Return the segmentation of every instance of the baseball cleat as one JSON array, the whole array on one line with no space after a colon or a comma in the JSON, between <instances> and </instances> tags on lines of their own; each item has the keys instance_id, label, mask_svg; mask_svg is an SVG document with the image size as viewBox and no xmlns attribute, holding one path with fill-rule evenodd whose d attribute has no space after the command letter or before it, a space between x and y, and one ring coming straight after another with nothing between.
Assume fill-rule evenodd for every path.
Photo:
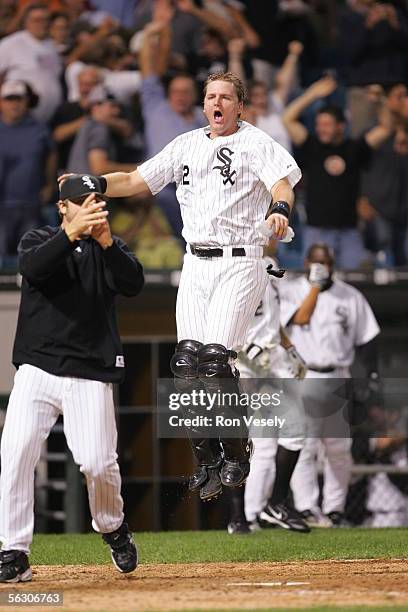
<instances>
[{"instance_id":1,"label":"baseball cleat","mask_svg":"<svg viewBox=\"0 0 408 612\"><path fill-rule=\"evenodd\" d=\"M231 535L243 535L250 534L251 530L249 525L247 521L242 520L240 521L232 521L228 524L227 529L227 533Z\"/></svg>"},{"instance_id":2,"label":"baseball cleat","mask_svg":"<svg viewBox=\"0 0 408 612\"><path fill-rule=\"evenodd\" d=\"M126 522L123 522L120 528L112 533L102 534L103 541L110 546L112 559L113 563L118 570L123 573L128 573L134 571L138 564L138 553L130 531Z\"/></svg>"},{"instance_id":3,"label":"baseball cleat","mask_svg":"<svg viewBox=\"0 0 408 612\"><path fill-rule=\"evenodd\" d=\"M193 475L190 477L188 485L190 491L194 491L198 489L206 482L208 478L207 469L207 465L198 465Z\"/></svg>"},{"instance_id":4,"label":"baseball cleat","mask_svg":"<svg viewBox=\"0 0 408 612\"><path fill-rule=\"evenodd\" d=\"M323 514L319 508L316 508L312 510L306 510L300 513L303 519L309 527L324 528L329 528L333 526L332 521L328 517Z\"/></svg>"},{"instance_id":5,"label":"baseball cleat","mask_svg":"<svg viewBox=\"0 0 408 612\"><path fill-rule=\"evenodd\" d=\"M13 583L30 581L32 578L32 571L29 564L28 557L24 552L17 550L12 550L8 551L0 551L0 582L7 583Z\"/></svg>"},{"instance_id":6,"label":"baseball cleat","mask_svg":"<svg viewBox=\"0 0 408 612\"><path fill-rule=\"evenodd\" d=\"M327 513L326 517L331 521L333 527L337 528L342 527L351 527L351 525L345 518L343 513L338 511L335 511Z\"/></svg>"},{"instance_id":7,"label":"baseball cleat","mask_svg":"<svg viewBox=\"0 0 408 612\"><path fill-rule=\"evenodd\" d=\"M219 473L219 468L217 467L215 468L207 468L208 479L207 480L200 490L200 499L203 501L208 501L211 499L215 499L222 491L222 487L220 478Z\"/></svg>"},{"instance_id":8,"label":"baseball cleat","mask_svg":"<svg viewBox=\"0 0 408 612\"><path fill-rule=\"evenodd\" d=\"M258 517L251 521L249 521L249 528L251 532L253 532L260 531L262 528L262 526Z\"/></svg>"},{"instance_id":9,"label":"baseball cleat","mask_svg":"<svg viewBox=\"0 0 408 612\"><path fill-rule=\"evenodd\" d=\"M300 514L295 509L290 507L283 503L273 505L268 504L260 514L260 518L261 520L273 525L277 525L283 528L303 533L310 533L310 528Z\"/></svg>"},{"instance_id":10,"label":"baseball cleat","mask_svg":"<svg viewBox=\"0 0 408 612\"><path fill-rule=\"evenodd\" d=\"M224 463L221 469L220 476L221 481L222 485L229 487L239 487L244 484L249 474L250 468L249 461L237 461L225 459Z\"/></svg>"}]
</instances>

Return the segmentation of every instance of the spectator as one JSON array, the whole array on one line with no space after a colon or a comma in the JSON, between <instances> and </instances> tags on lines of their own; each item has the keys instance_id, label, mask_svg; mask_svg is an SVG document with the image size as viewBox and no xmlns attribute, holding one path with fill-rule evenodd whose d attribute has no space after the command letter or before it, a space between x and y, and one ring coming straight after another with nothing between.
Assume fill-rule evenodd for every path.
<instances>
[{"instance_id":1,"label":"spectator","mask_svg":"<svg viewBox=\"0 0 408 612\"><path fill-rule=\"evenodd\" d=\"M206 125L206 121L201 109L195 106L197 97L193 78L188 75L174 76L170 81L167 91L167 96L159 77L165 72L169 55L170 43L170 29L165 23L153 22L145 27L140 60L142 76L142 88L141 93L142 111L145 123L146 155L149 158L153 156L178 135ZM171 184L162 190L157 197L159 205L165 213L176 236L181 236L182 223L180 209L175 192L175 186Z\"/></svg>"},{"instance_id":2,"label":"spectator","mask_svg":"<svg viewBox=\"0 0 408 612\"><path fill-rule=\"evenodd\" d=\"M115 0L115 3L110 0L91 0L91 4L93 8L106 12L123 26L128 29L133 29L135 24L135 11L139 0Z\"/></svg>"},{"instance_id":3,"label":"spectator","mask_svg":"<svg viewBox=\"0 0 408 612\"><path fill-rule=\"evenodd\" d=\"M53 42L58 53L62 59L66 57L72 46L70 22L68 14L61 11L59 12L51 13L50 19L49 32L50 37Z\"/></svg>"},{"instance_id":4,"label":"spectator","mask_svg":"<svg viewBox=\"0 0 408 612\"><path fill-rule=\"evenodd\" d=\"M367 85L374 84L387 85L391 83L404 82L407 75L408 39L408 21L402 12L389 3L381 3L374 0L352 0L344 7L339 19L339 31L338 50L345 63L343 67L345 81L348 88L348 107L351 119L351 135L355 137L360 135L364 130L367 120L367 114L372 116L373 110L368 101L365 89Z\"/></svg>"},{"instance_id":5,"label":"spectator","mask_svg":"<svg viewBox=\"0 0 408 612\"><path fill-rule=\"evenodd\" d=\"M80 97L78 101L70 102L64 102L57 110L52 121L53 133L53 137L57 144L59 162L58 167L62 170L66 169L71 148L78 132L85 122L87 118L90 107L89 97L94 88L102 84L102 72L95 67L89 66L82 69L78 76L79 91ZM131 136L133 129L131 123L121 116L112 116L109 121L109 126L118 137L123 139L127 139Z\"/></svg>"},{"instance_id":6,"label":"spectator","mask_svg":"<svg viewBox=\"0 0 408 612\"><path fill-rule=\"evenodd\" d=\"M255 78L264 82L271 88L275 71L285 60L289 43L294 40L300 41L304 46L305 51L301 58L301 74L305 71L310 72L317 64L319 59L317 37L309 16L311 9L306 3L297 0L261 0L254 2L248 0L240 0L239 2L229 1L229 9L241 27L242 35L252 49L255 58L253 62Z\"/></svg>"},{"instance_id":7,"label":"spectator","mask_svg":"<svg viewBox=\"0 0 408 612\"><path fill-rule=\"evenodd\" d=\"M404 266L407 262L407 254L405 250L405 243L407 231L408 199L408 125L401 124L397 129L396 134L389 137L373 155L369 167L363 174L361 189L361 196L358 202L358 213L363 225L363 231L366 247L376 255L381 256L387 251L391 256L391 263L396 266Z\"/></svg>"},{"instance_id":8,"label":"spectator","mask_svg":"<svg viewBox=\"0 0 408 612\"><path fill-rule=\"evenodd\" d=\"M9 29L11 24L14 20L14 18L17 12L17 0L3 0L0 4L0 38L10 33L12 30Z\"/></svg>"},{"instance_id":9,"label":"spectator","mask_svg":"<svg viewBox=\"0 0 408 612\"><path fill-rule=\"evenodd\" d=\"M72 146L67 165L68 172L79 173L86 173L97 175L118 171L127 172L134 170L134 165L120 163L117 159L117 151L112 133L111 122L118 118L120 110L116 102L109 98L108 93L101 87L96 87L88 97L89 109L89 115L79 130Z\"/></svg>"},{"instance_id":10,"label":"spectator","mask_svg":"<svg viewBox=\"0 0 408 612\"><path fill-rule=\"evenodd\" d=\"M101 70L106 88L114 94L116 99L123 105L129 105L130 98L140 90L140 72L135 69L135 57L129 53L126 45L121 37L117 34L115 25L109 20L105 20L95 32L90 33L87 28L81 29L77 37L79 43L75 46L67 59L67 68L65 74L68 92L68 101L75 101L79 99L78 82L78 75L86 65L97 65Z\"/></svg>"},{"instance_id":11,"label":"spectator","mask_svg":"<svg viewBox=\"0 0 408 612\"><path fill-rule=\"evenodd\" d=\"M209 29L203 32L199 54L193 57L190 62L189 68L189 72L195 75L197 81L200 85L201 90L205 81L210 74L229 70L237 74L245 83L252 75L252 67L249 55L245 51L245 41L242 39L231 39L226 46L223 36L215 30Z\"/></svg>"},{"instance_id":12,"label":"spectator","mask_svg":"<svg viewBox=\"0 0 408 612\"><path fill-rule=\"evenodd\" d=\"M201 37L203 29L202 22L194 15L185 10L175 9L178 4L177 0L174 4L171 0L145 0L138 4L136 11L136 29L141 30L149 23L162 20L164 15L166 15L166 20L170 23L171 33L171 49L172 53L180 55L183 59L199 52L201 41Z\"/></svg>"},{"instance_id":13,"label":"spectator","mask_svg":"<svg viewBox=\"0 0 408 612\"><path fill-rule=\"evenodd\" d=\"M0 90L0 254L8 256L16 255L17 244L24 233L38 224L40 220L40 210L42 205L49 202L52 196L56 177L56 160L52 142L45 125L31 116L29 109L34 107L38 99L29 86L21 81L5 81Z\"/></svg>"},{"instance_id":14,"label":"spectator","mask_svg":"<svg viewBox=\"0 0 408 612\"><path fill-rule=\"evenodd\" d=\"M5 37L0 41L0 74L11 80L23 80L31 85L40 97L39 102L34 114L39 119L45 121L49 120L63 97L59 79L61 71L61 62L52 40L48 38L49 13L47 7L39 2L28 6L25 13L24 22L24 30Z\"/></svg>"},{"instance_id":15,"label":"spectator","mask_svg":"<svg viewBox=\"0 0 408 612\"><path fill-rule=\"evenodd\" d=\"M338 85L332 77L324 77L313 84L298 98L289 105L283 115L283 120L294 145L298 146L303 171L306 178L305 196L306 202L307 225L304 230L304 248L306 252L311 244L325 240L334 251L339 268L347 269L359 267L365 256L361 237L357 228L357 201L362 167L368 162L372 149L379 147L392 133L392 125L388 113L382 113L380 124L373 128L363 137L358 140L351 140L345 136L345 119L341 108L327 105L320 108L315 119L316 136L312 136L299 120L300 115L312 103L333 93Z\"/></svg>"},{"instance_id":16,"label":"spectator","mask_svg":"<svg viewBox=\"0 0 408 612\"><path fill-rule=\"evenodd\" d=\"M283 112L289 96L294 87L296 81L298 62L303 50L303 45L297 41L292 41L289 45L288 54L282 66L275 76L275 84L271 92L268 92L266 84L260 81L255 81L250 84L248 88L248 105L246 111L249 121L267 133L288 150L291 151L291 141L286 128L283 123L281 116Z\"/></svg>"}]
</instances>

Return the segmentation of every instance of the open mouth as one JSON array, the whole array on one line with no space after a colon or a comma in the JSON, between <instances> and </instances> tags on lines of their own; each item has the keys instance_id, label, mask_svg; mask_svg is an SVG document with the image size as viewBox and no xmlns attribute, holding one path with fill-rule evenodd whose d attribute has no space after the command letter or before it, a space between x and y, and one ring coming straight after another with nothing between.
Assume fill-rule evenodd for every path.
<instances>
[{"instance_id":1,"label":"open mouth","mask_svg":"<svg viewBox=\"0 0 408 612\"><path fill-rule=\"evenodd\" d=\"M217 124L221 123L223 120L223 115L221 111L217 110L215 110L214 113L214 122Z\"/></svg>"}]
</instances>

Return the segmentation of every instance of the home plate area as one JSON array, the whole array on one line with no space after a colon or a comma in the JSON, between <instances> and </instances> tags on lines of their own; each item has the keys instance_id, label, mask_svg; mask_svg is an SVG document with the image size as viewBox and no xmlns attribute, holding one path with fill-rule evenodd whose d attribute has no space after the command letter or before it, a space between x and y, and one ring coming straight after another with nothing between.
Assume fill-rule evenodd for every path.
<instances>
[{"instance_id":1,"label":"home plate area","mask_svg":"<svg viewBox=\"0 0 408 612\"><path fill-rule=\"evenodd\" d=\"M280 562L161 564L142 564L133 574L123 575L118 573L109 565L53 566L34 566L33 582L23 585L7 585L8 589L40 592L58 590L63 592L64 600L63 609L114 610L139 610L227 609L294 608L320 605L393 606L408 604L408 559L387 560L372 559L362 560Z\"/></svg>"}]
</instances>

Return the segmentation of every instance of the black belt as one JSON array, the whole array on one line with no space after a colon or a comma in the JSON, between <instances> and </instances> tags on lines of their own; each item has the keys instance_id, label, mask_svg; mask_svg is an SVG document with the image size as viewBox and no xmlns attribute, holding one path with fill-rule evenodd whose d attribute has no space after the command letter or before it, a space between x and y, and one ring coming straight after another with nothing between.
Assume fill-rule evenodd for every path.
<instances>
[{"instance_id":1,"label":"black belt","mask_svg":"<svg viewBox=\"0 0 408 612\"><path fill-rule=\"evenodd\" d=\"M337 368L333 366L320 367L312 365L308 365L307 368L312 371L320 373L330 373L334 372Z\"/></svg>"},{"instance_id":2,"label":"black belt","mask_svg":"<svg viewBox=\"0 0 408 612\"><path fill-rule=\"evenodd\" d=\"M196 247L190 244L190 249L192 254L198 257L205 258L217 257L221 257L225 254L222 248L216 248ZM246 252L244 248L240 247L240 248L233 247L232 250L232 257L241 256L246 256Z\"/></svg>"}]
</instances>

